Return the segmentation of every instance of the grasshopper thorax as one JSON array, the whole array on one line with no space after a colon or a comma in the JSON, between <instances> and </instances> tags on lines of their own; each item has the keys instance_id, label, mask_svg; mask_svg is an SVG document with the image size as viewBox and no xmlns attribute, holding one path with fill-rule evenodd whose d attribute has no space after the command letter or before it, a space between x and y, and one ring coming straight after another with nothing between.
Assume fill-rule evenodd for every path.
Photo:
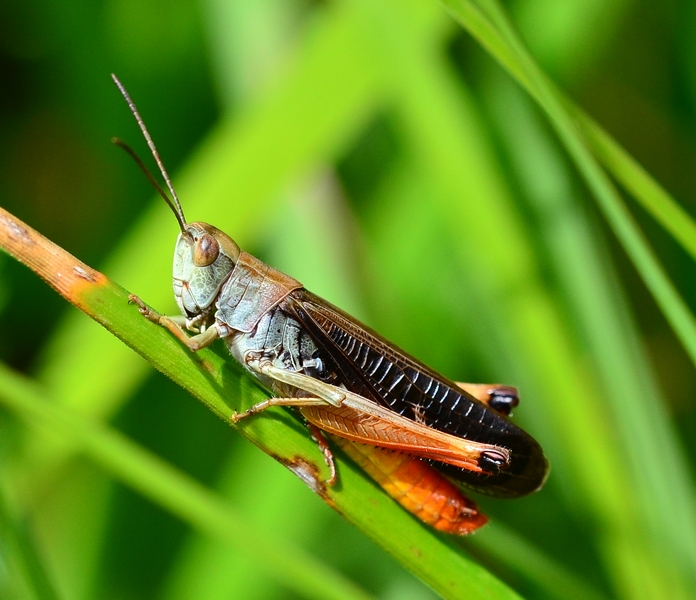
<instances>
[{"instance_id":1,"label":"grasshopper thorax","mask_svg":"<svg viewBox=\"0 0 696 600\"><path fill-rule=\"evenodd\" d=\"M224 283L231 273L239 257L240 250L237 244L227 235L211 225L201 222L188 223L179 235L176 243L173 264L173 288L177 304L182 314L190 319L208 313L211 309Z\"/></svg>"}]
</instances>

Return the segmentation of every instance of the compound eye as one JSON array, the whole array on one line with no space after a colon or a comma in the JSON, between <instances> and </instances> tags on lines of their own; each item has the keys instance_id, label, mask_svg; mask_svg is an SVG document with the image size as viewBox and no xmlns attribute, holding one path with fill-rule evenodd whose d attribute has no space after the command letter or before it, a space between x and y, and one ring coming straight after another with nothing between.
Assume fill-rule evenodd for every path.
<instances>
[{"instance_id":1,"label":"compound eye","mask_svg":"<svg viewBox=\"0 0 696 600\"><path fill-rule=\"evenodd\" d=\"M205 233L199 237L194 246L193 259L195 266L200 267L210 266L217 258L219 254L219 245L216 239L212 235Z\"/></svg>"}]
</instances>

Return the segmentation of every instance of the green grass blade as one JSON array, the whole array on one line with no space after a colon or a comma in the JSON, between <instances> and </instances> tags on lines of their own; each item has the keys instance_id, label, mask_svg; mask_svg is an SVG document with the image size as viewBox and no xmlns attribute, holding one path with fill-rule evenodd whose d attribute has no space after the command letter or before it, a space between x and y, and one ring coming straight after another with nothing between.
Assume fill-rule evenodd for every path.
<instances>
[{"instance_id":1,"label":"green grass blade","mask_svg":"<svg viewBox=\"0 0 696 600\"><path fill-rule=\"evenodd\" d=\"M418 523L382 493L351 463L341 463L341 485L329 488L324 484L326 467L305 428L286 411L269 409L262 417L243 421L238 429L248 438L293 471L327 502L441 594L453 598L515 598L516 594L484 569L461 553L454 552L445 536L438 535ZM228 422L234 411L251 405L268 396L238 367L206 348L193 356L163 329L142 318L135 306L128 304L128 294L101 274L84 265L3 210L0 214L0 247L34 270L61 294L143 356L157 368L194 395L216 414ZM113 458L123 470L132 460L114 452ZM196 515L196 508L187 504L187 513L208 520L209 514ZM159 489L164 494L165 488L175 496L178 490L162 485Z\"/></svg>"},{"instance_id":2,"label":"green grass blade","mask_svg":"<svg viewBox=\"0 0 696 600\"><path fill-rule=\"evenodd\" d=\"M571 180L545 131L534 111L507 80L489 91L490 103L501 113L500 124L509 135L509 150L533 208L538 212L539 236L551 250L551 260L559 280L571 302L580 335L586 338L592 360L606 390L606 401L615 416L615 422L630 461L635 492L643 508L645 527L656 542L668 548L677 544L688 547L692 531L687 527L694 504L694 491L688 478L689 468L676 428L670 421L667 404L651 372L651 366L639 341L636 325L631 322L629 305L615 284L615 276L608 267L612 263L593 224L572 201L573 195ZM671 506L669 513L654 510L654 506ZM522 149L511 140L525 138L525 145ZM553 164L552 174L547 170Z\"/></svg>"},{"instance_id":3,"label":"green grass blade","mask_svg":"<svg viewBox=\"0 0 696 600\"><path fill-rule=\"evenodd\" d=\"M638 200L641 206L658 221L691 256L696 260L696 222L656 180L624 149L605 131L593 120L570 102L566 101L565 105L570 114L573 115L594 154L617 181Z\"/></svg>"},{"instance_id":4,"label":"green grass blade","mask_svg":"<svg viewBox=\"0 0 696 600\"><path fill-rule=\"evenodd\" d=\"M563 98L536 65L508 26L504 26L505 35L496 30L496 25L503 27L507 21L497 10L492 2L487 3L488 10L498 15L495 25L470 2L463 0L444 0L452 13L527 90L540 104L549 115L551 122L596 198L607 220L670 324L694 363L696 363L696 321L675 287L670 281L610 180L591 154L573 119L565 110ZM647 206L656 206L655 202L646 202ZM670 215L678 214L679 210L673 210Z\"/></svg>"},{"instance_id":5,"label":"green grass blade","mask_svg":"<svg viewBox=\"0 0 696 600\"><path fill-rule=\"evenodd\" d=\"M202 486L114 431L93 423L42 397L41 390L3 366L0 370L0 401L15 412L32 426L52 435L70 437L91 459L117 479L207 534L230 543L243 547L244 551L255 557L258 564L265 568L267 574L304 597L356 600L369 598L353 584L301 550L265 533L262 526L248 521L237 514L222 500L214 496Z\"/></svg>"},{"instance_id":6,"label":"green grass blade","mask_svg":"<svg viewBox=\"0 0 696 600\"><path fill-rule=\"evenodd\" d=\"M507 44L514 36L507 28L506 20L496 12L495 24L500 27L500 31L470 3L452 2L448 3L460 20L528 90L548 113L559 134L596 196L608 220L684 345L694 359L694 319L665 275L610 182L585 146L582 137L575 128L571 117L564 113L564 106L556 91L522 50L518 42ZM665 545L659 544L657 548L671 548L674 554L669 564L680 564L686 581L690 579L696 555L693 501L693 487L685 471L677 469L668 479L674 477L676 485L665 489L678 490L682 497L677 504L683 511L679 521L683 526L678 536L670 526L664 530L672 530L670 542ZM654 434L653 442L659 446L666 442L670 448L669 452L678 459L680 453L668 436ZM642 508L648 516L655 509L653 504ZM651 475L655 477L667 472L660 468ZM493 3L486 3L489 12L494 12ZM641 455L647 449L642 447L634 449ZM683 464L683 460L676 460L675 465ZM638 567L633 573L642 572ZM661 430L669 431L668 425ZM662 518L670 518L667 513ZM680 551L673 550L678 546Z\"/></svg>"},{"instance_id":7,"label":"green grass blade","mask_svg":"<svg viewBox=\"0 0 696 600\"><path fill-rule=\"evenodd\" d=\"M614 178L624 186L634 197L692 256L696 259L696 223L668 192L644 170L640 164L588 115L555 87L538 71L536 79L536 92L532 86L525 86L532 96L541 102L540 94L545 86L563 102L565 110L579 129L585 136L584 141L597 158ZM526 71L537 69L500 7L492 0L482 0L481 4L492 22L509 45L509 49L518 54L528 65ZM515 61L514 57L507 55L508 65ZM495 56L500 60L506 55L504 51Z\"/></svg>"}]
</instances>

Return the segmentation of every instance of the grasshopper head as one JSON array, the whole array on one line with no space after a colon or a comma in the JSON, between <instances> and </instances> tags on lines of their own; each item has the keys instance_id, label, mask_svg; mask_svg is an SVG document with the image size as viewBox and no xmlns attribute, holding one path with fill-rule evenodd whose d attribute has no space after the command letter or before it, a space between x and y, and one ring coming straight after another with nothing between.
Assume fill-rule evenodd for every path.
<instances>
[{"instance_id":1,"label":"grasshopper head","mask_svg":"<svg viewBox=\"0 0 696 600\"><path fill-rule=\"evenodd\" d=\"M127 144L116 138L111 140L129 153L174 213L181 231L177 239L173 264L173 284L176 300L182 314L190 319L199 316L206 316L210 311L225 281L232 271L240 255L240 249L230 237L211 225L201 222L187 223L179 200L153 141L135 105L124 87L113 73L112 78L126 101L138 124L148 144L171 195L171 199L137 155Z\"/></svg>"},{"instance_id":2,"label":"grasshopper head","mask_svg":"<svg viewBox=\"0 0 696 600\"><path fill-rule=\"evenodd\" d=\"M176 242L173 264L173 287L177 303L182 314L190 318L206 313L210 310L218 295L222 286L234 268L240 253L239 247L229 236L211 225L201 222L195 222L186 225Z\"/></svg>"}]
</instances>

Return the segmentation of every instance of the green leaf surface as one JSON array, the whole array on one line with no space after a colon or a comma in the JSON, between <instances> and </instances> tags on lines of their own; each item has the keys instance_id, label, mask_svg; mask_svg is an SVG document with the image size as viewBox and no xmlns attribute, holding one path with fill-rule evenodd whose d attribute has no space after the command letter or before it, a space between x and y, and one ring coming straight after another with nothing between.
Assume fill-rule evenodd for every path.
<instances>
[{"instance_id":1,"label":"green leaf surface","mask_svg":"<svg viewBox=\"0 0 696 600\"><path fill-rule=\"evenodd\" d=\"M303 425L286 411L270 409L261 416L241 422L239 429L246 437L291 470L332 506L440 593L452 598L515 598L516 594L484 569L460 552L452 552L451 542L416 522L381 492L350 462L341 463L340 484L328 489L323 481L327 476L320 454ZM192 354L162 328L143 318L125 290L96 273L92 273L69 255L46 240L42 240L28 227L3 212L1 238L13 242L0 244L5 249L34 267L38 273L113 334L145 358L155 367L197 398L222 419L230 421L232 414L269 396L236 366L208 348ZM108 457L112 469L118 469L122 476L139 474L140 487L148 478L159 502L171 510L175 508L169 501L177 500L176 511L182 518L202 520L209 530L216 527L209 508L190 500L191 493L179 482L154 478L146 465L123 446L113 449L113 443L88 429L83 434L111 448ZM59 418L55 415L43 413L40 404L34 403L25 407L35 415L45 414L46 422L51 423ZM68 416L60 417L72 430L72 437L83 429ZM44 263L44 255L63 262L64 268L56 269L50 261ZM314 579L314 593L320 598L325 589ZM77 283L67 281L66 273L71 271ZM19 230L25 232L17 238L14 232ZM27 231L33 236L28 243Z\"/></svg>"}]
</instances>

